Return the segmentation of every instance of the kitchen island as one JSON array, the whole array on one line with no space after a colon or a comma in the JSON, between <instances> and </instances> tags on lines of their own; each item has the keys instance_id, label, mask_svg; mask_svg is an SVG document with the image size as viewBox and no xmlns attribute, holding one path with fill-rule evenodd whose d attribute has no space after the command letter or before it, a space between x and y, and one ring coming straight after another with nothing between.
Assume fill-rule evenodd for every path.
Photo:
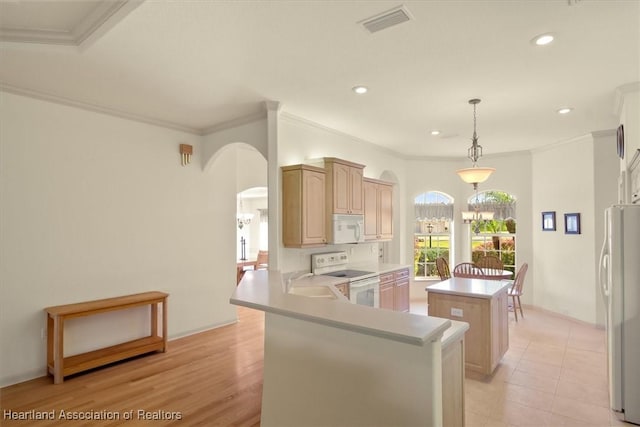
<instances>
[{"instance_id":1,"label":"kitchen island","mask_svg":"<svg viewBox=\"0 0 640 427\"><path fill-rule=\"evenodd\" d=\"M253 271L247 273L231 298L230 303L265 311L264 378L261 422L262 426L307 425L355 426L361 425L443 426L442 362L443 336L447 330L445 345L461 344L467 325L449 320L350 304L346 298L314 291L318 286L335 286L344 280L316 275L302 280L313 292L290 294L283 277L278 271Z\"/></svg>"},{"instance_id":2,"label":"kitchen island","mask_svg":"<svg viewBox=\"0 0 640 427\"><path fill-rule=\"evenodd\" d=\"M511 285L511 281L490 280L454 277L425 288L428 293L428 311L430 316L434 316L467 322L470 327L465 337L465 363L466 369L488 375L492 373L508 349L508 330L507 291Z\"/></svg>"}]
</instances>

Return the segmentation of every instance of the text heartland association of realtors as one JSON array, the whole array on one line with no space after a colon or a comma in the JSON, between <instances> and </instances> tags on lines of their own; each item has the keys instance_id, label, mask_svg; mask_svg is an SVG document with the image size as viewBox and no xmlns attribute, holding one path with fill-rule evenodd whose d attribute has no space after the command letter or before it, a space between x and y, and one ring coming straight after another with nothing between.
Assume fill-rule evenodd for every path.
<instances>
[{"instance_id":1,"label":"text heartland association of realtors","mask_svg":"<svg viewBox=\"0 0 640 427\"><path fill-rule=\"evenodd\" d=\"M5 409L3 412L3 419L8 420L115 420L182 420L182 412L172 412L159 410L157 411L148 411L140 409L121 412L104 410L100 411L68 411L64 410L38 411L34 410L24 411L14 411Z\"/></svg>"}]
</instances>

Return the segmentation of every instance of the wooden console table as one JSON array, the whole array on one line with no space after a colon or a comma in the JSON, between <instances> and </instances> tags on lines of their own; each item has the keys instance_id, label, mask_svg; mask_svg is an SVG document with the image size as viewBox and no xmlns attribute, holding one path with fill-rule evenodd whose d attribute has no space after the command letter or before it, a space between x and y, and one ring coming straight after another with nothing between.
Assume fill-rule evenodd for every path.
<instances>
[{"instance_id":1,"label":"wooden console table","mask_svg":"<svg viewBox=\"0 0 640 427\"><path fill-rule=\"evenodd\" d=\"M47 315L47 361L48 373L54 376L54 384L61 384L66 376L135 356L156 351L166 352L167 348L167 293L153 291L143 293L99 300L56 306L45 308ZM88 316L117 310L121 310L150 304L151 328L149 336L108 347L64 358L64 323L66 319ZM158 305L162 303L162 335L158 335Z\"/></svg>"}]
</instances>

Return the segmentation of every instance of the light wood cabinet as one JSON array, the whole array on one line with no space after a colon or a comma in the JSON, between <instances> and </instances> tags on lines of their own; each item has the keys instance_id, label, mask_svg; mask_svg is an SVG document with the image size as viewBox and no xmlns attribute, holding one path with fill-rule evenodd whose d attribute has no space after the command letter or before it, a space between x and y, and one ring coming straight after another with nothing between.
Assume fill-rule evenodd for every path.
<instances>
[{"instance_id":1,"label":"light wood cabinet","mask_svg":"<svg viewBox=\"0 0 640 427\"><path fill-rule=\"evenodd\" d=\"M393 273L380 274L380 293L379 297L380 303L380 308L385 309L394 310L395 305L394 298L394 289L395 279Z\"/></svg>"},{"instance_id":2,"label":"light wood cabinet","mask_svg":"<svg viewBox=\"0 0 640 427\"><path fill-rule=\"evenodd\" d=\"M282 167L283 204L282 211L283 246L288 247L309 247L326 245L327 239L327 231L325 194L326 178L325 169L313 166L302 164Z\"/></svg>"},{"instance_id":3,"label":"light wood cabinet","mask_svg":"<svg viewBox=\"0 0 640 427\"><path fill-rule=\"evenodd\" d=\"M492 344L491 355L491 361L499 361L509 348L508 333L508 294L505 292L497 295L491 302L491 316L494 321L492 322L491 339Z\"/></svg>"},{"instance_id":4,"label":"light wood cabinet","mask_svg":"<svg viewBox=\"0 0 640 427\"><path fill-rule=\"evenodd\" d=\"M340 291L348 300L350 296L349 293L349 286L348 281L347 283L343 283L335 285L338 291Z\"/></svg>"},{"instance_id":5,"label":"light wood cabinet","mask_svg":"<svg viewBox=\"0 0 640 427\"><path fill-rule=\"evenodd\" d=\"M394 310L398 311L409 312L410 306L410 284L409 269L402 269L394 272L394 277L395 281L394 286Z\"/></svg>"},{"instance_id":6,"label":"light wood cabinet","mask_svg":"<svg viewBox=\"0 0 640 427\"><path fill-rule=\"evenodd\" d=\"M475 296L471 293L464 295L460 294L442 293L438 289L428 288L428 299L429 315L439 317L462 321L469 323L470 328L465 337L465 364L467 369L490 376L508 349L508 332L507 285L490 296ZM459 282L477 280L479 287L482 281L475 279L467 279L455 278L448 281L455 280Z\"/></svg>"},{"instance_id":7,"label":"light wood cabinet","mask_svg":"<svg viewBox=\"0 0 640 427\"><path fill-rule=\"evenodd\" d=\"M389 240L393 238L393 214L392 210L393 196L393 185L390 183L369 178L363 178L364 200L364 217L365 239L369 241L382 240Z\"/></svg>"},{"instance_id":8,"label":"light wood cabinet","mask_svg":"<svg viewBox=\"0 0 640 427\"><path fill-rule=\"evenodd\" d=\"M324 165L327 175L326 188L327 204L327 212L329 215L334 214L364 214L363 189L363 173L364 165L359 164L336 158L324 158Z\"/></svg>"},{"instance_id":9,"label":"light wood cabinet","mask_svg":"<svg viewBox=\"0 0 640 427\"><path fill-rule=\"evenodd\" d=\"M409 312L409 292L410 288L409 269L403 269L398 271L382 274L380 276L380 308L399 311Z\"/></svg>"}]
</instances>

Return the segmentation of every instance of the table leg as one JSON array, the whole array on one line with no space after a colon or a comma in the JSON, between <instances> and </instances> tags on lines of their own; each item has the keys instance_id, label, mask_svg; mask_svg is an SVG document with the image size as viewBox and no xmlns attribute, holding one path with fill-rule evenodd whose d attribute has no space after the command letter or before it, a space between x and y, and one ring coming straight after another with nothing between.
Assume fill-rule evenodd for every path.
<instances>
[{"instance_id":1,"label":"table leg","mask_svg":"<svg viewBox=\"0 0 640 427\"><path fill-rule=\"evenodd\" d=\"M164 343L163 348L163 352L166 352L168 348L168 334L167 330L168 320L168 302L166 297L164 297L162 303L162 334Z\"/></svg>"},{"instance_id":2,"label":"table leg","mask_svg":"<svg viewBox=\"0 0 640 427\"><path fill-rule=\"evenodd\" d=\"M158 320L158 303L155 303L151 304L151 336L153 337L157 337L158 335L158 326L157 328Z\"/></svg>"},{"instance_id":3,"label":"table leg","mask_svg":"<svg viewBox=\"0 0 640 427\"><path fill-rule=\"evenodd\" d=\"M64 374L63 376L64 368L64 319L60 316L55 316L53 320L53 366L54 384L61 384L64 380Z\"/></svg>"}]
</instances>

